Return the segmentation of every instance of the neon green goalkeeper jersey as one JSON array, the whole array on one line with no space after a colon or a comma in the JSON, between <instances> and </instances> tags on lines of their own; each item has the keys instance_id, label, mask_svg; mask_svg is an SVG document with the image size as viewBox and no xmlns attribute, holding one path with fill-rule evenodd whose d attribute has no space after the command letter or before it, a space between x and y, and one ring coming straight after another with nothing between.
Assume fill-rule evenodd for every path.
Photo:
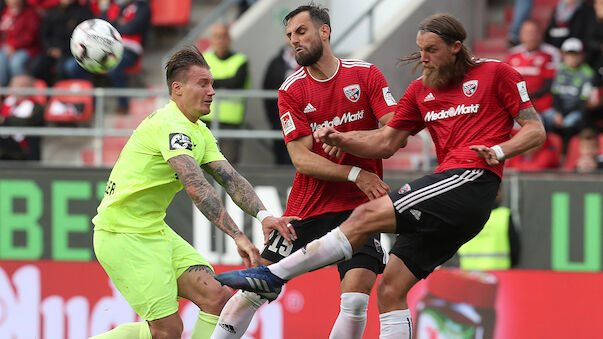
<instances>
[{"instance_id":1,"label":"neon green goalkeeper jersey","mask_svg":"<svg viewBox=\"0 0 603 339\"><path fill-rule=\"evenodd\" d=\"M204 123L199 120L194 123L187 119L174 102L170 101L166 106L150 114L136 129L124 147L110 175L103 199L92 221L96 230L124 233L152 233L160 230L165 226L164 219L167 209L175 194L184 187L167 160L175 156L183 154L192 156L200 165L219 160L225 160L218 147L215 139Z\"/></svg>"}]
</instances>

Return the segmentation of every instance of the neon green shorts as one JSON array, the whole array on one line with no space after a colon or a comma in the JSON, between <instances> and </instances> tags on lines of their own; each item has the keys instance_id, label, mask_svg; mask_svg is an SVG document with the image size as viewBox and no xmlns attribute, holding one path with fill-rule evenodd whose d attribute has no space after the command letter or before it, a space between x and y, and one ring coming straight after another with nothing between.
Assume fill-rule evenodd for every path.
<instances>
[{"instance_id":1,"label":"neon green shorts","mask_svg":"<svg viewBox=\"0 0 603 339\"><path fill-rule=\"evenodd\" d=\"M99 230L95 230L93 240L96 257L114 284L135 311L143 319L149 321L165 317L178 311L177 292L177 278L189 267L195 265L205 265L213 269L204 257L196 251L193 247L170 228L166 226L164 230L158 232L146 234L130 233L116 233Z\"/></svg>"}]
</instances>

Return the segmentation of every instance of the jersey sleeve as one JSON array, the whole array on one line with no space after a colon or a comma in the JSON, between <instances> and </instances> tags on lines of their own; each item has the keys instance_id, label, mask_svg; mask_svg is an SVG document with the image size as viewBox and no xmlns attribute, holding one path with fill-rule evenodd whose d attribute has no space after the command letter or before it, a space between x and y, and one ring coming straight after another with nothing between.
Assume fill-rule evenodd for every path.
<instances>
[{"instance_id":1,"label":"jersey sleeve","mask_svg":"<svg viewBox=\"0 0 603 339\"><path fill-rule=\"evenodd\" d=\"M218 145L217 141L207 126L203 126L202 131L202 135L204 139L205 145L205 151L203 155L200 163L201 165L216 161L223 160L227 160L221 152Z\"/></svg>"},{"instance_id":2,"label":"jersey sleeve","mask_svg":"<svg viewBox=\"0 0 603 339\"><path fill-rule=\"evenodd\" d=\"M304 113L302 111L299 105L293 97L290 89L288 90L279 90L278 99L278 104L280 120L285 143L287 143L300 137L311 135L312 131Z\"/></svg>"},{"instance_id":3,"label":"jersey sleeve","mask_svg":"<svg viewBox=\"0 0 603 339\"><path fill-rule=\"evenodd\" d=\"M403 130L411 130L411 134L414 135L424 128L425 125L416 101L416 82L413 82L407 89L397 105L393 119L387 125L393 128Z\"/></svg>"},{"instance_id":4,"label":"jersey sleeve","mask_svg":"<svg viewBox=\"0 0 603 339\"><path fill-rule=\"evenodd\" d=\"M370 105L374 115L378 119L388 113L395 111L396 107L396 102L392 94L385 78L381 71L374 65L371 65L369 72L368 82L369 99Z\"/></svg>"},{"instance_id":5,"label":"jersey sleeve","mask_svg":"<svg viewBox=\"0 0 603 339\"><path fill-rule=\"evenodd\" d=\"M504 63L498 63L498 67L496 69L496 77L498 84L498 96L502 105L513 118L517 117L520 110L531 107L533 107L529 97L526 83L518 72L510 66Z\"/></svg>"},{"instance_id":6,"label":"jersey sleeve","mask_svg":"<svg viewBox=\"0 0 603 339\"><path fill-rule=\"evenodd\" d=\"M156 123L155 134L156 132L155 139L160 152L165 161L167 161L173 157L178 155L185 154L194 158L193 151L193 141L191 138L191 134L186 127L176 122L169 122L163 119L160 123Z\"/></svg>"}]
</instances>

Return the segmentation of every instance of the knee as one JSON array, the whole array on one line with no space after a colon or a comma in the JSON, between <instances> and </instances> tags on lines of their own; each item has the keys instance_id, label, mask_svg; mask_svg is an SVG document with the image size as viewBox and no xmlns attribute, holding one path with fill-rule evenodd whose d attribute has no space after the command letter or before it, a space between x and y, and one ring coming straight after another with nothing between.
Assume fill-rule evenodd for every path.
<instances>
[{"instance_id":1,"label":"knee","mask_svg":"<svg viewBox=\"0 0 603 339\"><path fill-rule=\"evenodd\" d=\"M395 284L382 278L379 282L377 288L377 292L378 302L379 306L385 306L389 304L389 303L393 304L406 303L406 295L405 291Z\"/></svg>"},{"instance_id":2,"label":"knee","mask_svg":"<svg viewBox=\"0 0 603 339\"><path fill-rule=\"evenodd\" d=\"M366 203L361 205L354 209L354 210L348 219L342 224L342 228L346 228L346 234L355 234L366 233L370 231L369 226L371 220L374 220L377 212L374 206L370 203Z\"/></svg>"},{"instance_id":3,"label":"knee","mask_svg":"<svg viewBox=\"0 0 603 339\"><path fill-rule=\"evenodd\" d=\"M222 286L218 283L206 294L208 297L198 301L196 303L202 311L210 314L219 315L224 306L232 295L232 291L227 286Z\"/></svg>"},{"instance_id":4,"label":"knee","mask_svg":"<svg viewBox=\"0 0 603 339\"><path fill-rule=\"evenodd\" d=\"M346 314L353 317L364 317L366 316L369 300L369 295L364 293L354 292L341 293L341 303L340 308L342 313Z\"/></svg>"},{"instance_id":5,"label":"knee","mask_svg":"<svg viewBox=\"0 0 603 339\"><path fill-rule=\"evenodd\" d=\"M150 329L152 339L177 339L181 338L183 330L183 326L182 322L180 318L176 320L167 322L163 322L160 324L155 324L151 322Z\"/></svg>"}]
</instances>

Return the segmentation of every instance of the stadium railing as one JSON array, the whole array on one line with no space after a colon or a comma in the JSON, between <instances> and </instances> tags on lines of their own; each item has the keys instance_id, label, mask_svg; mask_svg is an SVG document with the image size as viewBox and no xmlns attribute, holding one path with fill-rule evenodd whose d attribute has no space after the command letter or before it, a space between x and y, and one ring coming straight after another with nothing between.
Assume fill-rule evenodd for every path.
<instances>
[{"instance_id":1,"label":"stadium railing","mask_svg":"<svg viewBox=\"0 0 603 339\"><path fill-rule=\"evenodd\" d=\"M94 96L94 113L89 125L80 124L66 127L60 126L26 127L6 127L0 126L0 135L10 135L19 134L29 136L45 136L84 137L93 138L93 165L97 167L103 166L103 137L129 137L134 130L130 128L105 128L105 120L108 116L108 101L115 97L122 96L133 98L160 98L169 100L166 88L148 89L141 89L129 88L125 89L107 88L96 88L89 90L61 90L50 88L21 88L17 89L7 88L0 88L0 97L12 94L21 95L44 96L51 97L56 95L89 96ZM221 129L215 118L209 125L212 132L217 139L227 138L244 139L282 139L282 131L265 129ZM231 97L243 97L247 99L256 99L277 98L277 91L271 90L218 90L215 95L216 107L219 100ZM423 147L421 165L421 170L430 170L430 140L428 135L421 133ZM213 114L217 116L218 111Z\"/></svg>"}]
</instances>

